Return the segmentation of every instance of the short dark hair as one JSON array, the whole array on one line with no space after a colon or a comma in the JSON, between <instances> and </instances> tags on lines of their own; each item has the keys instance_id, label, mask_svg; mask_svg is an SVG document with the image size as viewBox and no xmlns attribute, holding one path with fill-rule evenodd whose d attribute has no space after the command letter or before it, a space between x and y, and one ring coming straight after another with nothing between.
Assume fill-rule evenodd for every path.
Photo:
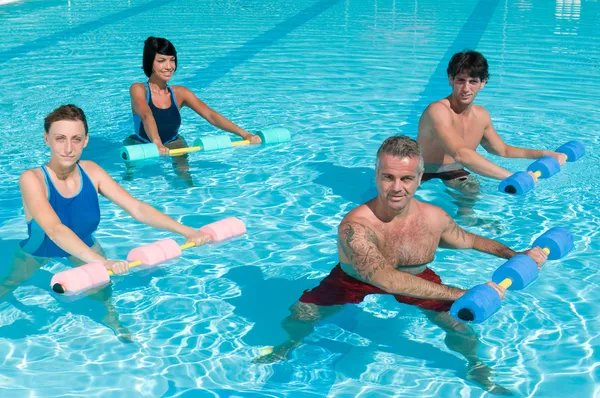
<instances>
[{"instance_id":1,"label":"short dark hair","mask_svg":"<svg viewBox=\"0 0 600 398\"><path fill-rule=\"evenodd\" d=\"M151 76L153 72L153 68L152 67L156 54L171 56L175 56L175 71L177 68L177 54L176 50L174 46L169 40L163 38L153 37L151 36L146 39L144 43L143 60L143 70L147 77Z\"/></svg>"},{"instance_id":2,"label":"short dark hair","mask_svg":"<svg viewBox=\"0 0 600 398\"><path fill-rule=\"evenodd\" d=\"M477 77L482 81L487 81L489 78L488 67L488 63L485 57L481 53L474 51L463 51L453 55L448 65L447 74L454 79L458 75L462 73L467 73L471 77Z\"/></svg>"},{"instance_id":3,"label":"short dark hair","mask_svg":"<svg viewBox=\"0 0 600 398\"><path fill-rule=\"evenodd\" d=\"M419 172L424 168L421 148L417 141L407 136L391 136L384 141L377 152L377 165L378 167L378 162L381 156L385 154L400 158L415 158L419 159Z\"/></svg>"},{"instance_id":4,"label":"short dark hair","mask_svg":"<svg viewBox=\"0 0 600 398\"><path fill-rule=\"evenodd\" d=\"M48 134L52 123L65 120L74 121L80 121L83 123L85 130L85 135L88 136L88 126L87 122L86 117L82 109L75 105L70 104L66 105L62 105L57 108L47 115L44 121L44 130Z\"/></svg>"}]
</instances>

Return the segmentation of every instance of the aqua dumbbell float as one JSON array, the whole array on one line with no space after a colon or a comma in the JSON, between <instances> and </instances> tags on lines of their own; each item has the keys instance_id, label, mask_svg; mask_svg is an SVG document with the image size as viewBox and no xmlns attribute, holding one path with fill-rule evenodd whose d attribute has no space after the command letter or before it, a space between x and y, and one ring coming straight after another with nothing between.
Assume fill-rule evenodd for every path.
<instances>
[{"instance_id":1,"label":"aqua dumbbell float","mask_svg":"<svg viewBox=\"0 0 600 398\"><path fill-rule=\"evenodd\" d=\"M110 281L110 276L114 274L105 268L101 262L93 262L55 274L51 280L51 287L56 293L73 295L81 293L91 289L107 285ZM192 242L180 245L171 239L164 239L153 243L138 247L130 251L127 257L129 269L136 267L145 268L151 268L163 262L180 257L185 249L198 246ZM215 242L220 242L246 233L245 225L240 219L230 217L204 226L198 230L206 233L211 237L204 243Z\"/></svg>"},{"instance_id":2,"label":"aqua dumbbell float","mask_svg":"<svg viewBox=\"0 0 600 398\"><path fill-rule=\"evenodd\" d=\"M239 146L251 145L250 141L246 140L231 141L230 135L220 135L218 136L207 136L196 139L193 146L189 147L169 150L169 156L177 156L192 152L201 151L207 152ZM143 144L124 146L121 149L121 158L126 161L134 161L153 158L160 156L158 149L155 144L150 143L148 144ZM256 133L261 139L263 145L268 145L292 141L290 131L284 128L269 128Z\"/></svg>"},{"instance_id":3,"label":"aqua dumbbell float","mask_svg":"<svg viewBox=\"0 0 600 398\"><path fill-rule=\"evenodd\" d=\"M488 319L501 308L501 297L495 289L485 283L474 287L454 302L450 310L451 316L458 320L480 323ZM518 254L510 259L496 270L492 277L492 281L506 289L515 290L521 290L527 287L538 277L539 271L538 266L532 258L523 254ZM555 260L561 258L573 249L574 245L572 235L566 228L554 227L547 231L535 240L533 246L541 247L548 255L548 260Z\"/></svg>"},{"instance_id":4,"label":"aqua dumbbell float","mask_svg":"<svg viewBox=\"0 0 600 398\"><path fill-rule=\"evenodd\" d=\"M550 156L546 156L537 160L530 165L526 171L517 172L501 182L499 186L499 191L504 193L515 194L523 194L533 189L535 182L533 177L529 172L533 173L538 178L549 178L560 171L560 165L556 159ZM557 148L554 152L562 153L567 156L567 162L572 162L577 160L585 154L585 148L583 144L577 141L570 141Z\"/></svg>"}]
</instances>

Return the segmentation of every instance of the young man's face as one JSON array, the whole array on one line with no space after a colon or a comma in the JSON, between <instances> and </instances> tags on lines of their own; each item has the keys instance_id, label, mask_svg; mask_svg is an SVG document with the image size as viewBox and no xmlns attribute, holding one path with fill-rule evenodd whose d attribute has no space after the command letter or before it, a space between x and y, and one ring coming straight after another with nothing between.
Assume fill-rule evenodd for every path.
<instances>
[{"instance_id":1,"label":"young man's face","mask_svg":"<svg viewBox=\"0 0 600 398\"><path fill-rule=\"evenodd\" d=\"M453 78L449 75L449 82L452 89L452 95L455 100L464 105L470 105L474 100L480 90L484 87L486 82L481 80L479 77L472 77L467 73L464 72L457 75Z\"/></svg>"}]
</instances>

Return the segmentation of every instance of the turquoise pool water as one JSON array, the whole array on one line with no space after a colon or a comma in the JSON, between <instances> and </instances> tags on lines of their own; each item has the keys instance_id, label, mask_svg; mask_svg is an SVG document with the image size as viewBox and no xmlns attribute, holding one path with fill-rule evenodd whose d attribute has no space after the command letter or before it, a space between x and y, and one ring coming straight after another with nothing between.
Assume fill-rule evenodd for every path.
<instances>
[{"instance_id":1,"label":"turquoise pool water","mask_svg":"<svg viewBox=\"0 0 600 398\"><path fill-rule=\"evenodd\" d=\"M574 138L586 144L587 155L523 197L497 195L495 182L484 179L482 199L474 204L456 200L438 181L425 184L417 195L444 208L467 229L523 250L549 226L566 226L575 235L575 248L565 259L547 263L538 280L525 291L509 293L502 310L488 322L474 327L481 340L480 356L494 371L494 381L523 397L600 396L600 342L598 253L598 129L600 93L599 1L469 0L453 4L435 1L354 0L242 1L237 0L85 1L27 0L0 6L0 66L3 70L0 100L0 169L0 240L3 272L9 267L15 245L27 234L17 183L20 172L46 162L42 117L62 103L76 103L87 112L92 137L83 157L95 160L132 194L195 227L232 215L243 220L249 229L246 237L194 250L152 272L138 271L113 281L111 301L136 342L124 345L103 322L104 307L89 298L71 301L48 290L51 275L68 267L59 261L49 263L0 304L0 393L2 397L123 396L208 397L213 396L476 397L488 394L465 378L465 360L445 347L444 333L415 308L397 304L391 297L373 296L322 324L287 362L269 366L251 363L261 347L280 343L286 337L279 323L304 290L316 286L337 262L335 237L338 223L349 210L374 194L374 155L384 138L401 133L416 137L416 121L427 104L449 93L444 71L451 53L473 47L487 55L492 78L476 100L490 111L497 131L512 145L551 148ZM183 183L167 160L127 172L119 157L120 141L131 132L128 85L143 78L141 59L143 41L149 34L170 38L179 52L179 68L172 83L190 86L206 103L248 130L281 126L293 131L292 143L189 155L193 186ZM101 199L102 222L96 236L112 258L124 258L132 247L173 236L139 224L117 207ZM475 253L439 250L432 268L450 285L468 287L486 281L503 260ZM216 130L186 109L181 130L188 141ZM529 161L496 159L511 170L524 169Z\"/></svg>"}]
</instances>

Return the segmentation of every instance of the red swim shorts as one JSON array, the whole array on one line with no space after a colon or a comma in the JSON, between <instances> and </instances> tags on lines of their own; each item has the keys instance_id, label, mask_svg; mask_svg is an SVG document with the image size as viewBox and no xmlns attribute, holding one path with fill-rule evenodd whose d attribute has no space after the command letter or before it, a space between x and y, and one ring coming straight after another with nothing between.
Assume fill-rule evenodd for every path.
<instances>
[{"instance_id":1,"label":"red swim shorts","mask_svg":"<svg viewBox=\"0 0 600 398\"><path fill-rule=\"evenodd\" d=\"M366 296L370 294L390 294L390 293L364 282L350 276L344 272L339 263L326 278L324 278L318 286L309 291L305 291L301 297L299 302L315 304L321 306L327 306L349 304L357 304L363 301ZM395 299L401 303L417 306L421 308L438 312L448 312L453 302L444 300L423 299L399 295L394 295ZM434 272L427 267L424 271L415 276L441 285L441 278Z\"/></svg>"}]
</instances>

